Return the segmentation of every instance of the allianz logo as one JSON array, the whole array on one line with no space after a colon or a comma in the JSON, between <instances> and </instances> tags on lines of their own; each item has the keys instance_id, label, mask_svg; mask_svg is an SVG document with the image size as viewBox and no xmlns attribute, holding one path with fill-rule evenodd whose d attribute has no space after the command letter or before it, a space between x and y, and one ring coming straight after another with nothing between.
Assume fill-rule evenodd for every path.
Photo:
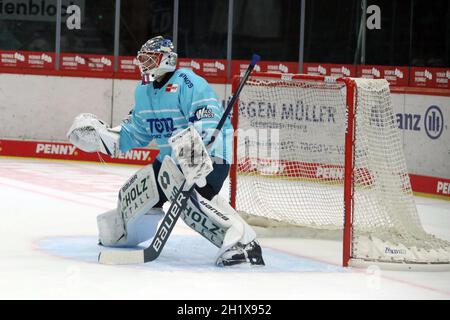
<instances>
[{"instance_id":1,"label":"allianz logo","mask_svg":"<svg viewBox=\"0 0 450 320\"><path fill-rule=\"evenodd\" d=\"M398 113L396 115L396 120L398 128L403 130L414 131L421 131L424 129L425 132L430 139L438 139L442 134L444 129L448 129L445 123L443 114L440 108L436 105L432 105L426 110L424 115L422 114Z\"/></svg>"}]
</instances>

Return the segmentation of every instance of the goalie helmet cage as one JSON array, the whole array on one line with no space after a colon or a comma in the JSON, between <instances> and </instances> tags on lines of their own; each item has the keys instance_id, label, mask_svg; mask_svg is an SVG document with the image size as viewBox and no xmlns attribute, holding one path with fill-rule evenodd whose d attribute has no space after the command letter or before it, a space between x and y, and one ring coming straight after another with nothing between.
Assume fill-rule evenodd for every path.
<instances>
[{"instance_id":1,"label":"goalie helmet cage","mask_svg":"<svg viewBox=\"0 0 450 320\"><path fill-rule=\"evenodd\" d=\"M388 82L383 79L337 78L297 74L254 73L248 80L233 111L232 123L235 129L233 162L230 175L231 187L230 203L251 224L268 227L275 225L287 225L324 234L333 231L343 235L343 266L362 267L376 265L386 269L415 270L450 270L450 243L427 233L422 227L412 192L399 131L396 126ZM237 82L238 77L233 83L233 93Z\"/></svg>"}]
</instances>

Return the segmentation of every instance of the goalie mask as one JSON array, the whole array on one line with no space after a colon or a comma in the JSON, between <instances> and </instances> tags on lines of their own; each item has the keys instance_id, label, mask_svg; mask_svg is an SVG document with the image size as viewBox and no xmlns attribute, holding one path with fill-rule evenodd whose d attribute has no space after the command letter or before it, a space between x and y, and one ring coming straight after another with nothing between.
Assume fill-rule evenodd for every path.
<instances>
[{"instance_id":1,"label":"goalie mask","mask_svg":"<svg viewBox=\"0 0 450 320\"><path fill-rule=\"evenodd\" d=\"M163 38L162 36L157 36L147 41L138 52L137 57L138 64L141 73L143 84L150 82L152 82L159 77L168 72L174 71L176 67L177 55L174 51L174 47L171 40Z\"/></svg>"}]
</instances>

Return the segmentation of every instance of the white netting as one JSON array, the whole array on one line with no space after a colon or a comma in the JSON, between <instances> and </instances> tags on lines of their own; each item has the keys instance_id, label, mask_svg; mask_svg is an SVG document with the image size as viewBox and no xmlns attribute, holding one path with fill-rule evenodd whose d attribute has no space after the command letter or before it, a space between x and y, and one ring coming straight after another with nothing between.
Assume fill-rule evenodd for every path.
<instances>
[{"instance_id":1,"label":"white netting","mask_svg":"<svg viewBox=\"0 0 450 320\"><path fill-rule=\"evenodd\" d=\"M309 228L328 230L342 230L344 216L344 198L343 194L346 114L346 85L340 82L320 82L308 80L284 80L267 77L251 77L240 95L237 155L236 209L244 214ZM356 132L356 143L354 147L354 215L353 219L352 258L372 261L421 262L450 262L450 244L425 233L421 225L412 194L400 137L395 124L388 83L383 80L354 79L357 85Z\"/></svg>"}]
</instances>

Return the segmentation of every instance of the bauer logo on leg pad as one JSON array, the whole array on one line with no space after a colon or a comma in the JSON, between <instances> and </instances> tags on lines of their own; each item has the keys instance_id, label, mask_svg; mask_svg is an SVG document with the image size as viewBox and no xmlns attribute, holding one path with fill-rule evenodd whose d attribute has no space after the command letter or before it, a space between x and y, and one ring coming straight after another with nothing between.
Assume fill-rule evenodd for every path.
<instances>
[{"instance_id":1,"label":"bauer logo on leg pad","mask_svg":"<svg viewBox=\"0 0 450 320\"><path fill-rule=\"evenodd\" d=\"M172 210L168 212L162 223L163 223L162 227L159 232L155 237L153 241L153 247L156 252L159 252L161 246L164 242L168 234L170 234L170 230L174 227L174 223L179 212L181 210L185 207L187 200L186 192L181 192L176 200L173 204Z\"/></svg>"}]
</instances>

